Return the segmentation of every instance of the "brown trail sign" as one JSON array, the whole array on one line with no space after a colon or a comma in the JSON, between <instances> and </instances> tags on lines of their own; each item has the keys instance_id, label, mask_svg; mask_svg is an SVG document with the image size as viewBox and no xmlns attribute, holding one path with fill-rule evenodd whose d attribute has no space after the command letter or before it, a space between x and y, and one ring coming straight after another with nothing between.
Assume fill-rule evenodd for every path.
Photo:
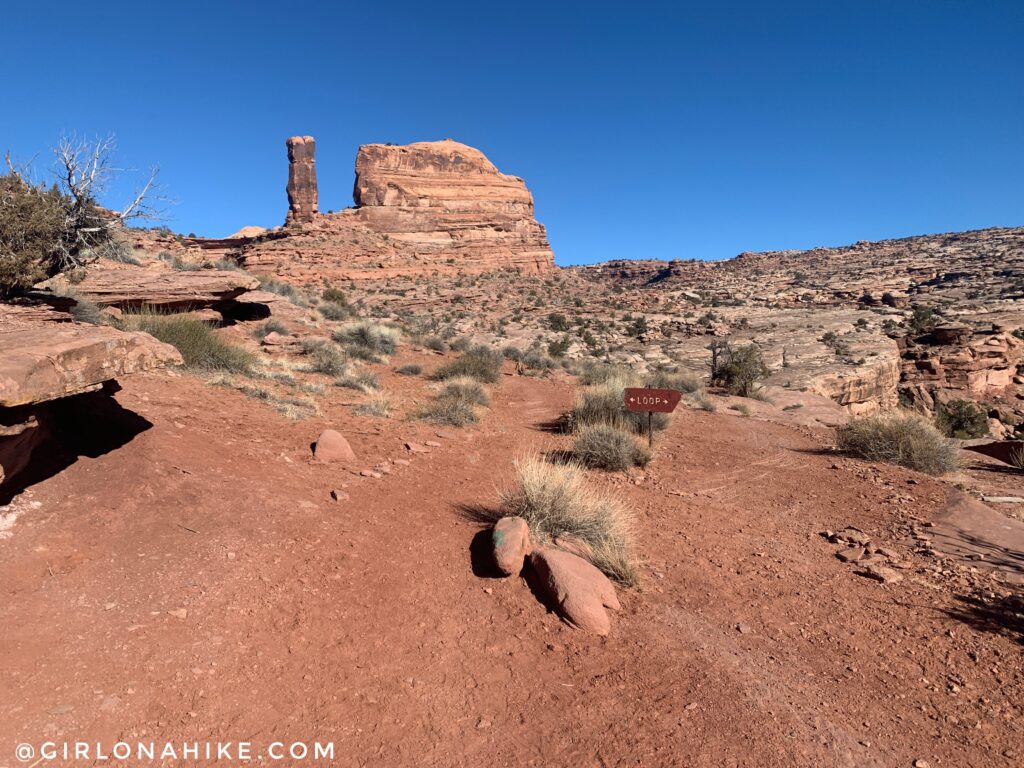
<instances>
[{"instance_id":1,"label":"brown trail sign","mask_svg":"<svg viewBox=\"0 0 1024 768\"><path fill-rule=\"evenodd\" d=\"M648 412L648 428L649 446L653 446L653 412L668 413L673 412L681 399L681 393L675 390L669 389L635 388L625 388L624 393L624 404L627 410L633 412Z\"/></svg>"}]
</instances>

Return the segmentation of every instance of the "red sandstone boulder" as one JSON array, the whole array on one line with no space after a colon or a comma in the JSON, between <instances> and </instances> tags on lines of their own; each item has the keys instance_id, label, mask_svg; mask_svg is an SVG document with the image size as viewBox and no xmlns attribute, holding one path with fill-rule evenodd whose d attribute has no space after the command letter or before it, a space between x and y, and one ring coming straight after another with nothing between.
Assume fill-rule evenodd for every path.
<instances>
[{"instance_id":1,"label":"red sandstone boulder","mask_svg":"<svg viewBox=\"0 0 1024 768\"><path fill-rule=\"evenodd\" d=\"M570 553L550 548L542 548L530 555L530 563L538 577L539 587L555 605L563 617L573 626L606 636L610 630L610 621L606 608L620 609L614 587L604 574L589 562Z\"/></svg>"},{"instance_id":2,"label":"red sandstone boulder","mask_svg":"<svg viewBox=\"0 0 1024 768\"><path fill-rule=\"evenodd\" d=\"M526 520L517 516L509 516L501 519L495 524L492 534L492 541L495 565L501 573L507 576L515 576L521 572L525 558L531 551L529 528Z\"/></svg>"},{"instance_id":3,"label":"red sandstone boulder","mask_svg":"<svg viewBox=\"0 0 1024 768\"><path fill-rule=\"evenodd\" d=\"M356 457L348 441L337 431L330 429L326 429L320 435L315 443L314 454L317 459L327 462L347 462L354 461Z\"/></svg>"}]
</instances>

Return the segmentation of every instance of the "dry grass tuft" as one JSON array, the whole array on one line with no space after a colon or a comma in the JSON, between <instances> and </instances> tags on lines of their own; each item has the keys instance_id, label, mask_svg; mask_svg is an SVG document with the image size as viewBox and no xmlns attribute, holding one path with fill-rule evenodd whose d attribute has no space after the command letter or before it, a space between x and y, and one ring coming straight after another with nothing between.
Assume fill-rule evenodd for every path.
<instances>
[{"instance_id":1,"label":"dry grass tuft","mask_svg":"<svg viewBox=\"0 0 1024 768\"><path fill-rule=\"evenodd\" d=\"M612 471L622 471L635 466L646 466L651 458L650 452L644 447L640 445L632 434L617 427L604 424L596 424L582 427L577 435L572 454L584 466Z\"/></svg>"},{"instance_id":2,"label":"dry grass tuft","mask_svg":"<svg viewBox=\"0 0 1024 768\"><path fill-rule=\"evenodd\" d=\"M857 419L837 429L837 444L840 449L873 461L896 464L934 475L955 471L960 466L957 442L945 437L930 423L919 415L907 411Z\"/></svg>"},{"instance_id":3,"label":"dry grass tuft","mask_svg":"<svg viewBox=\"0 0 1024 768\"><path fill-rule=\"evenodd\" d=\"M454 378L468 377L484 383L494 383L499 380L501 372L502 356L496 351L482 345L471 348L464 352L456 359L440 367L433 373L432 378L436 380L446 380Z\"/></svg>"},{"instance_id":4,"label":"dry grass tuft","mask_svg":"<svg viewBox=\"0 0 1024 768\"><path fill-rule=\"evenodd\" d=\"M146 309L123 314L119 324L126 329L146 332L163 342L170 344L180 351L186 367L196 369L248 373L252 370L256 357L249 352L222 340L210 324L202 320L183 314L167 314Z\"/></svg>"},{"instance_id":5,"label":"dry grass tuft","mask_svg":"<svg viewBox=\"0 0 1024 768\"><path fill-rule=\"evenodd\" d=\"M637 582L637 568L633 553L633 529L632 516L618 499L587 484L583 471L577 464L551 464L538 457L530 457L517 462L517 484L501 493L502 514L521 516L528 522L532 537L540 543L550 543L557 535L577 538L590 547L592 563L617 583L629 586Z\"/></svg>"}]
</instances>

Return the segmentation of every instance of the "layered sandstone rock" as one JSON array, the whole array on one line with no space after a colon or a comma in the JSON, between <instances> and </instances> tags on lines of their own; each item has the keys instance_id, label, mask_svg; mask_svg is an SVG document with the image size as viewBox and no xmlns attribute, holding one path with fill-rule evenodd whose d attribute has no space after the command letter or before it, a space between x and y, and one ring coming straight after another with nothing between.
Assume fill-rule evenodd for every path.
<instances>
[{"instance_id":1,"label":"layered sandstone rock","mask_svg":"<svg viewBox=\"0 0 1024 768\"><path fill-rule=\"evenodd\" d=\"M0 486L28 467L34 452L47 436L53 419L53 404L66 398L79 398L89 393L97 393L120 376L182 361L177 350L144 333L126 333L107 327L66 322L67 317L35 308L0 305L0 415Z\"/></svg>"},{"instance_id":2,"label":"layered sandstone rock","mask_svg":"<svg viewBox=\"0 0 1024 768\"><path fill-rule=\"evenodd\" d=\"M304 223L312 221L318 212L318 190L315 163L315 139L310 136L295 136L287 139L286 144L288 152L289 166L288 184L286 189L289 203L289 209L286 220L286 225L298 222Z\"/></svg>"},{"instance_id":3,"label":"layered sandstone rock","mask_svg":"<svg viewBox=\"0 0 1024 768\"><path fill-rule=\"evenodd\" d=\"M521 178L502 174L480 151L451 140L404 145L366 145L360 148L356 159L355 208L314 216L299 227L286 228L284 237L264 237L240 249L246 267L255 272L269 272L292 283L440 273L479 273L509 268L532 274L554 270L553 256L543 226L534 219L533 199Z\"/></svg>"},{"instance_id":4,"label":"layered sandstone rock","mask_svg":"<svg viewBox=\"0 0 1024 768\"><path fill-rule=\"evenodd\" d=\"M246 292L259 287L258 279L239 271L206 269L183 271L157 267L126 267L93 265L87 269L84 279L72 284L65 275L59 275L36 286L40 291L56 294L71 293L101 306L132 307L148 306L169 309L196 309L235 299Z\"/></svg>"}]
</instances>

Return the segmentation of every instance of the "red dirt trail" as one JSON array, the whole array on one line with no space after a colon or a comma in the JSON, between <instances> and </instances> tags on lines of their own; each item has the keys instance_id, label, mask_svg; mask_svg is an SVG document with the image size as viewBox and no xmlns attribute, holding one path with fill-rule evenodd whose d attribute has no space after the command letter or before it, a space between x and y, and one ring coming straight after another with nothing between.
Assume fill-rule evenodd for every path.
<instances>
[{"instance_id":1,"label":"red dirt trail","mask_svg":"<svg viewBox=\"0 0 1024 768\"><path fill-rule=\"evenodd\" d=\"M84 457L16 500L21 515L0 544L0 646L0 766L15 766L14 744L50 741L334 741L336 766L913 766L1011 766L1023 759L1021 647L1013 637L951 613L960 602L898 538L909 515L928 520L946 499L947 486L920 475L829 455L825 431L680 409L644 476L594 476L620 493L635 511L643 577L639 589L622 590L610 637L602 639L574 631L545 609L521 580L475 576L470 544L480 527L460 509L495 502L495 488L509 477L515 456L569 446L567 437L541 429L572 401L571 382L505 376L481 425L442 439L424 423L338 416L293 423L239 393L183 377L148 375L126 379L118 401L154 424L123 447L93 459ZM854 574L818 532L855 524L907 557L904 582L886 587ZM308 445L327 423L347 434L367 469L389 457L410 460L378 480L312 461ZM408 439L442 443L428 454L411 454L402 445ZM351 498L334 503L328 491L344 486Z\"/></svg>"}]
</instances>

